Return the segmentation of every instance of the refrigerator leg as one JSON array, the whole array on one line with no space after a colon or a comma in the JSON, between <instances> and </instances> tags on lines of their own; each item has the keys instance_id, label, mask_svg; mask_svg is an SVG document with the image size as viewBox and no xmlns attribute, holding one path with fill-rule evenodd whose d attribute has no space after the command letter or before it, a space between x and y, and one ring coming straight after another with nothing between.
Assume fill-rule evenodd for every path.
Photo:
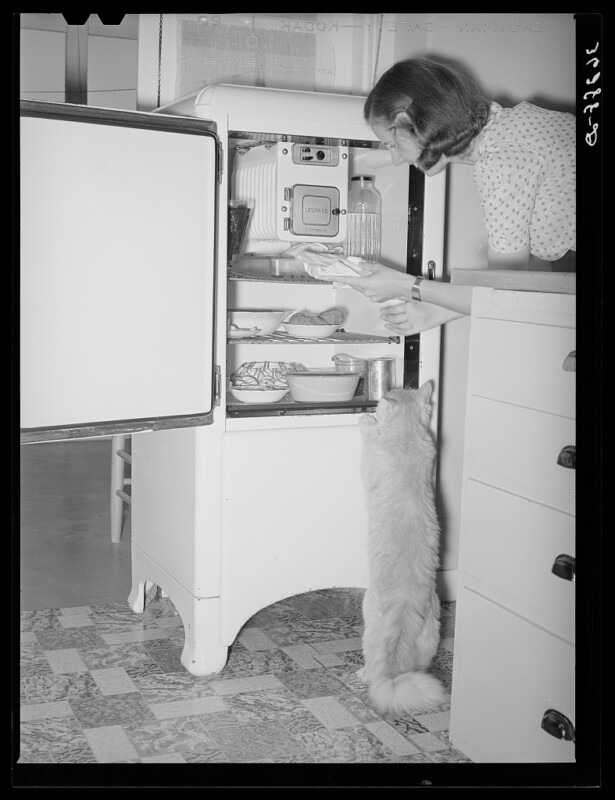
<instances>
[{"instance_id":1,"label":"refrigerator leg","mask_svg":"<svg viewBox=\"0 0 615 800\"><path fill-rule=\"evenodd\" d=\"M219 673L224 667L228 657L228 647L220 643L220 607L219 598L196 598L133 544L132 549L132 589L127 601L135 613L142 613L145 607L146 591L154 584L160 587L169 598L180 616L183 624L185 638L181 661L185 668L191 673L197 676L204 676Z\"/></svg>"},{"instance_id":2,"label":"refrigerator leg","mask_svg":"<svg viewBox=\"0 0 615 800\"><path fill-rule=\"evenodd\" d=\"M185 642L181 657L181 661L188 671L197 676L205 676L220 672L225 666L228 655L228 648L219 642L219 598L202 599L190 598L186 596L183 609L176 605L184 624Z\"/></svg>"}]
</instances>

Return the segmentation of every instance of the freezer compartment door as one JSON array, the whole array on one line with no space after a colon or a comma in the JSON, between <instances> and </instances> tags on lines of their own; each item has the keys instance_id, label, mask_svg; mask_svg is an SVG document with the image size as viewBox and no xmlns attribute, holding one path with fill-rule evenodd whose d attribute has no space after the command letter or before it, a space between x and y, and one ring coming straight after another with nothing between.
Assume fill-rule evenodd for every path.
<instances>
[{"instance_id":1,"label":"freezer compartment door","mask_svg":"<svg viewBox=\"0 0 615 800\"><path fill-rule=\"evenodd\" d=\"M215 404L215 281L219 141L210 122L49 103L23 102L20 137L20 402L22 441L28 442L211 423Z\"/></svg>"}]
</instances>

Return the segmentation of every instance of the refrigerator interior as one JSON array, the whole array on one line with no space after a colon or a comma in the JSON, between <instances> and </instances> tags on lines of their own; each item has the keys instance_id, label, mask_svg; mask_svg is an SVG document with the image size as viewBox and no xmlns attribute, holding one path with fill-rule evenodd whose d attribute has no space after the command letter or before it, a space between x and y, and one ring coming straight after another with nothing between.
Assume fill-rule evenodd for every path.
<instances>
[{"instance_id":1,"label":"refrigerator interior","mask_svg":"<svg viewBox=\"0 0 615 800\"><path fill-rule=\"evenodd\" d=\"M281 326L271 335L226 339L226 418L328 414L349 414L373 411L378 401L367 397L365 380L361 381L353 399L341 402L295 402L290 393L277 402L269 404L242 403L229 393L230 377L237 368L248 362L296 362L310 370L335 370L334 355L343 354L364 360L387 355L395 358L394 387L400 387L416 381L418 376L418 357L409 362L417 374L409 374L405 366L404 350L414 355L413 344L418 350L418 339L405 349L403 338L386 329L379 316L380 306L367 300L362 294L339 283L328 283L311 277L308 273L275 275L242 273L239 265L228 265L227 309L271 309L287 311L287 316L294 312L307 311L316 314L334 308L343 312L344 320L332 337L313 339L291 337ZM381 165L382 153L375 148L376 143L269 134L266 141L286 141L291 146L298 141L305 144L348 145L348 184L352 176L365 173L374 175L383 198L382 257L385 263L405 271L407 255L408 172ZM232 174L238 150L259 140L259 133L231 131L228 139L229 167L227 172L229 199L233 203ZM346 195L339 202L345 209Z\"/></svg>"}]
</instances>

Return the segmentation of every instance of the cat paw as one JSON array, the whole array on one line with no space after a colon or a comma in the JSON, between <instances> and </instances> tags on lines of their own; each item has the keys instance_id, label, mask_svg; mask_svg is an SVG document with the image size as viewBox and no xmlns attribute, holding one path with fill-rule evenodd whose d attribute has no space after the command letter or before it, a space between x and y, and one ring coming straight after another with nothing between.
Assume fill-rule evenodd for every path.
<instances>
[{"instance_id":1,"label":"cat paw","mask_svg":"<svg viewBox=\"0 0 615 800\"><path fill-rule=\"evenodd\" d=\"M364 684L368 684L367 673L367 668L364 666L356 671L356 675L359 680L360 681Z\"/></svg>"}]
</instances>

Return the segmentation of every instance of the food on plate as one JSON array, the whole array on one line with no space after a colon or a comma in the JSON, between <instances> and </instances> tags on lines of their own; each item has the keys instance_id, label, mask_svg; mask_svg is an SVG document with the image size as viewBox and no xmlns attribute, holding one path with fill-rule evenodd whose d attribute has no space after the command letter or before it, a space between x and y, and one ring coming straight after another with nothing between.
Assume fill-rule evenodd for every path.
<instances>
[{"instance_id":1,"label":"food on plate","mask_svg":"<svg viewBox=\"0 0 615 800\"><path fill-rule=\"evenodd\" d=\"M319 314L303 311L295 313L287 320L288 323L296 325L342 325L344 318L344 313L339 309L334 308L322 312Z\"/></svg>"},{"instance_id":2,"label":"food on plate","mask_svg":"<svg viewBox=\"0 0 615 800\"><path fill-rule=\"evenodd\" d=\"M287 323L293 324L297 324L314 325L323 324L322 320L316 315L308 313L301 312L293 314L289 319Z\"/></svg>"},{"instance_id":3,"label":"food on plate","mask_svg":"<svg viewBox=\"0 0 615 800\"><path fill-rule=\"evenodd\" d=\"M326 324L330 324L341 325L344 320L344 316L343 312L339 309L334 308L320 313L319 316Z\"/></svg>"},{"instance_id":4,"label":"food on plate","mask_svg":"<svg viewBox=\"0 0 615 800\"><path fill-rule=\"evenodd\" d=\"M244 362L233 372L230 378L231 386L236 389L249 388L278 389L288 389L288 384L286 378L286 371L304 371L307 367L294 362Z\"/></svg>"}]
</instances>

